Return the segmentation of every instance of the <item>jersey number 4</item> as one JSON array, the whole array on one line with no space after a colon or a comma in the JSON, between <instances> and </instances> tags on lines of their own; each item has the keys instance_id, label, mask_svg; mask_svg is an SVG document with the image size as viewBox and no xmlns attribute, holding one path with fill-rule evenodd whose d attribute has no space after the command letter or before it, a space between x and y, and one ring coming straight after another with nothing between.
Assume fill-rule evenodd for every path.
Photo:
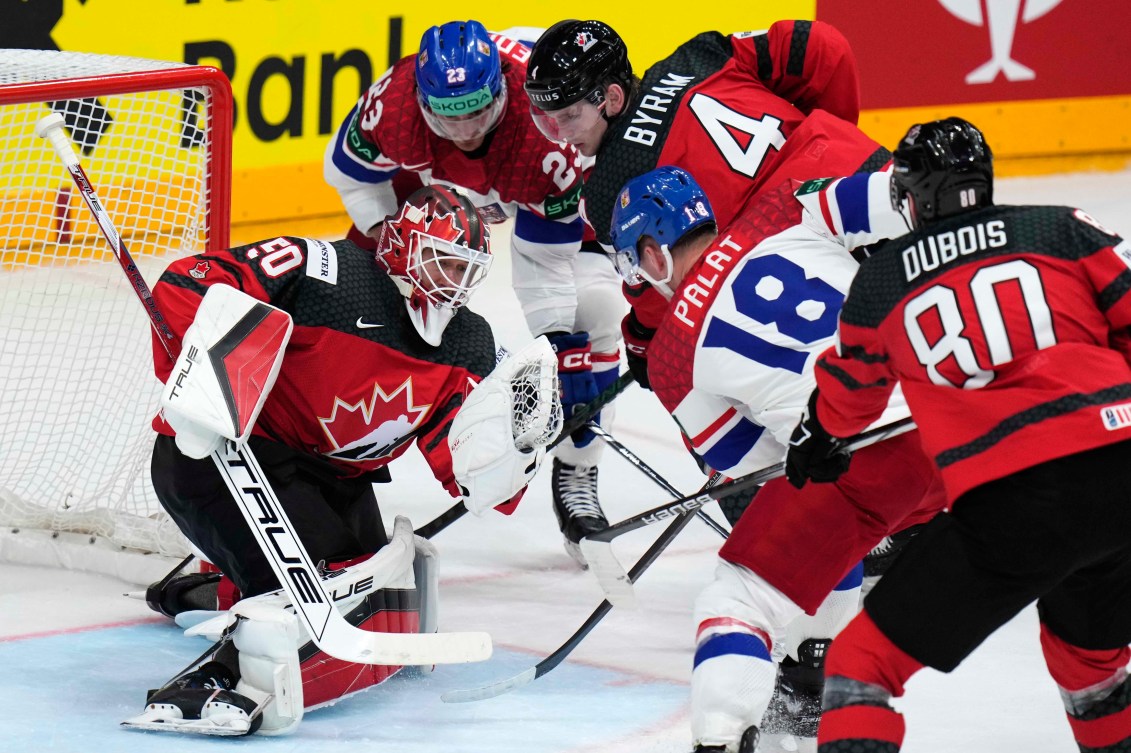
<instances>
[{"instance_id":1,"label":"jersey number 4","mask_svg":"<svg viewBox=\"0 0 1131 753\"><path fill-rule=\"evenodd\" d=\"M908 301L903 312L904 327L911 346L933 384L976 390L990 382L996 373L980 366L970 335L977 333L978 327L968 326L957 292L949 286L935 285ZM1052 314L1038 269L1022 259L980 268L968 282L968 293L990 364L996 366L1013 360L1014 353L999 296L998 286L1009 286L1020 294L1012 297L1020 302L1020 313L1028 321L1014 331L1029 331L1036 349L1042 349L1056 344Z\"/></svg>"},{"instance_id":2,"label":"jersey number 4","mask_svg":"<svg viewBox=\"0 0 1131 753\"><path fill-rule=\"evenodd\" d=\"M695 92L689 103L689 107L731 168L737 172L752 178L756 175L770 148L779 150L784 146L786 139L780 127L783 121L770 115L757 119L739 113L707 95ZM749 137L747 145L743 146L736 137L736 133L743 134Z\"/></svg>"}]
</instances>

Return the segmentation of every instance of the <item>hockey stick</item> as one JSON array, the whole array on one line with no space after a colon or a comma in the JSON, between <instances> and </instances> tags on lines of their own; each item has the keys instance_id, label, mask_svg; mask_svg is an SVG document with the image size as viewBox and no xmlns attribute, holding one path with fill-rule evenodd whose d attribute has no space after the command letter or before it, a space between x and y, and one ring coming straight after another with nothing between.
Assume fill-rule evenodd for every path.
<instances>
[{"instance_id":1,"label":"hockey stick","mask_svg":"<svg viewBox=\"0 0 1131 753\"><path fill-rule=\"evenodd\" d=\"M491 655L491 637L485 633L394 634L367 632L349 624L339 613L322 580L249 447L238 448L231 442L225 442L224 448L213 453L212 458L279 581L315 644L325 653L348 662L387 665L425 665L482 661ZM64 130L64 118L54 113L38 121L36 134L47 139L70 173L147 312L171 360L175 361L170 344L177 341L109 216L98 199Z\"/></svg>"},{"instance_id":2,"label":"hockey stick","mask_svg":"<svg viewBox=\"0 0 1131 753\"><path fill-rule=\"evenodd\" d=\"M458 703L484 700L498 696L529 684L557 667L585 638L612 608L613 604L605 599L569 639L552 653L534 666L511 678L478 688L447 691L441 695L441 700L448 703ZM640 576L659 556L690 521L692 516L688 514L680 514L664 531L632 568L627 577L634 583Z\"/></svg>"},{"instance_id":3,"label":"hockey stick","mask_svg":"<svg viewBox=\"0 0 1131 753\"><path fill-rule=\"evenodd\" d=\"M617 605L629 607L636 605L631 575L626 573L612 551L611 541L624 533L679 515L697 510L710 502L742 490L752 488L784 474L785 464L781 462L722 484L699 494L680 498L670 503L656 507L582 538L578 545L605 592L608 600ZM851 452L875 443L915 429L917 427L909 417L862 433L845 441L844 447Z\"/></svg>"},{"instance_id":4,"label":"hockey stick","mask_svg":"<svg viewBox=\"0 0 1131 753\"><path fill-rule=\"evenodd\" d=\"M595 399L586 404L565 422L560 433L547 448L547 450L554 448L568 437L573 432L583 427L603 408L627 388L634 380L630 371L619 375L616 381L599 394ZM461 500L415 531L416 535L429 539L463 516L468 510Z\"/></svg>"},{"instance_id":5,"label":"hockey stick","mask_svg":"<svg viewBox=\"0 0 1131 753\"><path fill-rule=\"evenodd\" d=\"M598 437L630 463L659 486L676 498L680 498L683 494L647 464L628 448L616 439L607 431L591 420L586 426ZM696 509L695 514L725 540L730 536L728 530L701 509Z\"/></svg>"},{"instance_id":6,"label":"hockey stick","mask_svg":"<svg viewBox=\"0 0 1131 753\"><path fill-rule=\"evenodd\" d=\"M151 292L108 214L103 208L71 144L63 130L66 120L60 115L53 113L39 120L35 129L38 136L47 139L70 174L125 274L149 316L152 325L171 361L175 361L172 348L177 339L168 326Z\"/></svg>"}]
</instances>

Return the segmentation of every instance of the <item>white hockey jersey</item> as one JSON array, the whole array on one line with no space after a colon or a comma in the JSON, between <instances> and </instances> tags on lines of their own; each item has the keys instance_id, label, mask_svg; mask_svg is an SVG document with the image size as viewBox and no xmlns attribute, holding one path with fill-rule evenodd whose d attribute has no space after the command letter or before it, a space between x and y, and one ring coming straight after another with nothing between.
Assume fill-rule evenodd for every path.
<instances>
[{"instance_id":1,"label":"white hockey jersey","mask_svg":"<svg viewBox=\"0 0 1131 753\"><path fill-rule=\"evenodd\" d=\"M834 343L839 310L859 265L851 253L865 245L907 233L903 217L892 209L889 194L890 172L808 181L799 187L788 184L753 201L720 234L683 279L648 350L649 376L653 390L679 423L694 451L712 468L731 476L743 475L783 461L791 434L815 385L813 367L818 355ZM910 415L898 388L877 426Z\"/></svg>"}]
</instances>

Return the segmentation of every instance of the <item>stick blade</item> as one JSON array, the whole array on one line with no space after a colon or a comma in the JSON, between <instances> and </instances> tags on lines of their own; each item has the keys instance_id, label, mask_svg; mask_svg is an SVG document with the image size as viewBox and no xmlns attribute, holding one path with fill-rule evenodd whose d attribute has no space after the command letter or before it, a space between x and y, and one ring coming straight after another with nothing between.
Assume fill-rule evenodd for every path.
<instances>
[{"instance_id":1,"label":"stick blade","mask_svg":"<svg viewBox=\"0 0 1131 753\"><path fill-rule=\"evenodd\" d=\"M471 663L488 660L493 651L490 635L485 632L451 632L411 634L360 631L345 622L332 621L318 643L319 647L332 656L356 663L405 666Z\"/></svg>"},{"instance_id":2,"label":"stick blade","mask_svg":"<svg viewBox=\"0 0 1131 753\"><path fill-rule=\"evenodd\" d=\"M502 695L520 687L530 684L537 676L537 667L531 667L520 674L505 680L489 685L471 689L453 690L441 694L441 700L446 703L460 703L484 700Z\"/></svg>"},{"instance_id":3,"label":"stick blade","mask_svg":"<svg viewBox=\"0 0 1131 753\"><path fill-rule=\"evenodd\" d=\"M579 543L581 551L589 567L590 572L596 576L610 604L618 607L631 609L637 607L637 599L630 577L613 553L611 543L582 537Z\"/></svg>"}]
</instances>

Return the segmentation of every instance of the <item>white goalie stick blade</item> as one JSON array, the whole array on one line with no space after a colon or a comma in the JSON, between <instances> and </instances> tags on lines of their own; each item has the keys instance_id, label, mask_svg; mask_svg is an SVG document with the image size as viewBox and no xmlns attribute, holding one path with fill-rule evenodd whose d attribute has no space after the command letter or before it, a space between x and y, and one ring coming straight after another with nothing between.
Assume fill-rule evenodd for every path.
<instances>
[{"instance_id":1,"label":"white goalie stick blade","mask_svg":"<svg viewBox=\"0 0 1131 753\"><path fill-rule=\"evenodd\" d=\"M348 662L384 665L428 665L475 662L487 660L492 652L490 635L482 632L411 634L369 632L350 625L336 608L322 580L249 447L237 447L233 442L225 442L224 448L211 456L299 617L315 644L329 655Z\"/></svg>"},{"instance_id":2,"label":"white goalie stick blade","mask_svg":"<svg viewBox=\"0 0 1131 753\"><path fill-rule=\"evenodd\" d=\"M636 594L629 576L613 552L611 542L582 538L578 544L591 573L595 575L605 594L605 598L613 605L622 608L635 608L637 604Z\"/></svg>"},{"instance_id":3,"label":"white goalie stick blade","mask_svg":"<svg viewBox=\"0 0 1131 753\"><path fill-rule=\"evenodd\" d=\"M502 695L515 689L529 684L537 678L537 667L531 667L520 674L508 679L489 685L477 688L447 691L441 695L441 700L446 703L458 703L471 702L489 699Z\"/></svg>"}]
</instances>

